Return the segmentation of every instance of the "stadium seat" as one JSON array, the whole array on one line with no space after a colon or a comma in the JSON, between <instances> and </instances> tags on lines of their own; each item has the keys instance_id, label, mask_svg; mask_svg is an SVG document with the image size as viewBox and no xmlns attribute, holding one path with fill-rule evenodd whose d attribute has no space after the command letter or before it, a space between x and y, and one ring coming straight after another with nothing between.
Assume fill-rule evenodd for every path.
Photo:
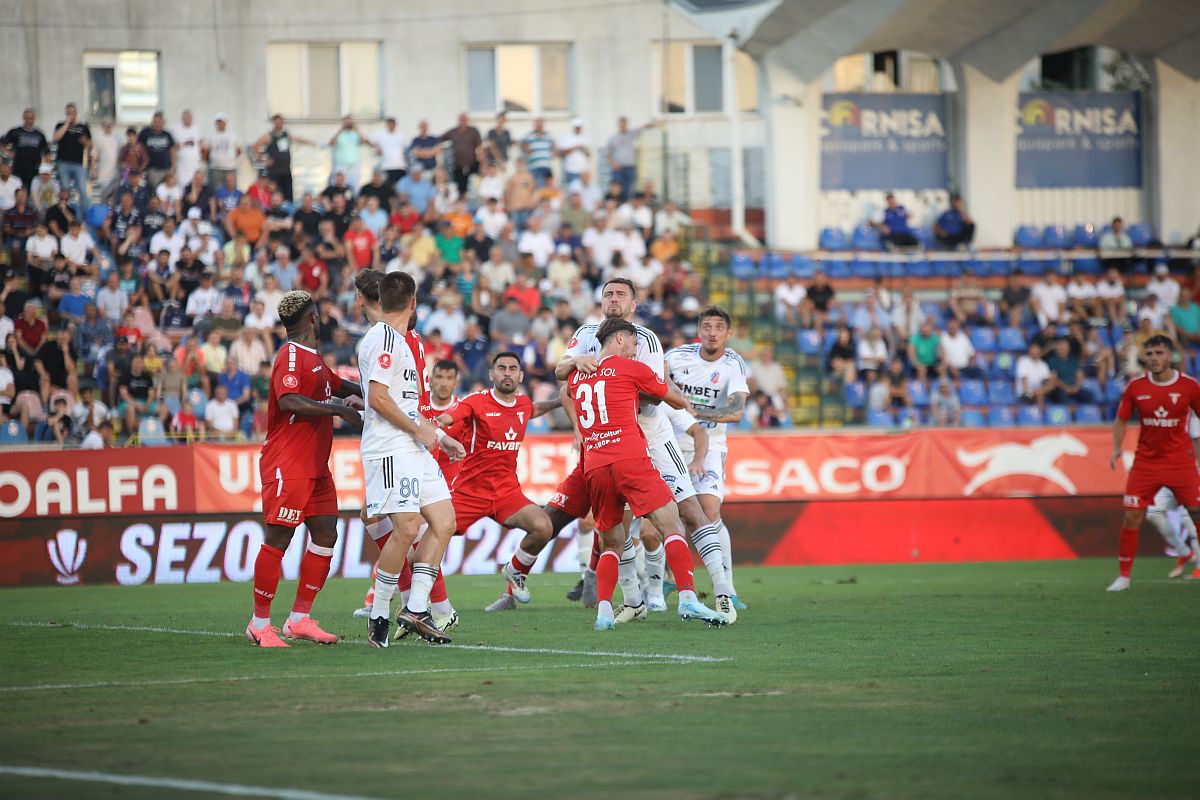
<instances>
[{"instance_id":1,"label":"stadium seat","mask_svg":"<svg viewBox=\"0 0 1200 800\"><path fill-rule=\"evenodd\" d=\"M850 266L851 276L855 278L872 279L880 275L880 267L879 263L871 260L859 259L855 259Z\"/></svg>"},{"instance_id":2,"label":"stadium seat","mask_svg":"<svg viewBox=\"0 0 1200 800\"><path fill-rule=\"evenodd\" d=\"M86 215L87 224L93 229L98 230L102 227L108 216L109 210L107 206L102 204L92 204L88 209Z\"/></svg>"},{"instance_id":3,"label":"stadium seat","mask_svg":"<svg viewBox=\"0 0 1200 800\"><path fill-rule=\"evenodd\" d=\"M937 277L955 278L960 276L962 271L962 260L945 256L935 255L928 257L933 275Z\"/></svg>"},{"instance_id":4,"label":"stadium seat","mask_svg":"<svg viewBox=\"0 0 1200 800\"><path fill-rule=\"evenodd\" d=\"M994 352L997 348L997 335L993 328L984 326L971 329L969 336L971 342L977 352L982 353L989 353Z\"/></svg>"},{"instance_id":5,"label":"stadium seat","mask_svg":"<svg viewBox=\"0 0 1200 800\"><path fill-rule=\"evenodd\" d=\"M845 279L851 277L851 260L848 256L842 255L828 257L824 262L824 268L828 276L832 279Z\"/></svg>"},{"instance_id":6,"label":"stadium seat","mask_svg":"<svg viewBox=\"0 0 1200 800\"><path fill-rule=\"evenodd\" d=\"M914 406L918 408L927 408L930 404L930 398L929 389L923 381L913 379L908 382L908 389L910 398Z\"/></svg>"},{"instance_id":7,"label":"stadium seat","mask_svg":"<svg viewBox=\"0 0 1200 800\"><path fill-rule=\"evenodd\" d=\"M1045 419L1041 409L1034 405L1023 405L1020 406L1017 416L1018 423L1022 426L1040 426L1045 424Z\"/></svg>"},{"instance_id":8,"label":"stadium seat","mask_svg":"<svg viewBox=\"0 0 1200 800\"><path fill-rule=\"evenodd\" d=\"M1098 237L1093 226L1090 224L1079 224L1075 226L1072 238L1075 247L1088 248L1095 248L1098 243Z\"/></svg>"},{"instance_id":9,"label":"stadium seat","mask_svg":"<svg viewBox=\"0 0 1200 800\"><path fill-rule=\"evenodd\" d=\"M1014 378L1016 357L1010 352L999 352L994 357L990 365L989 376L992 380L1007 380L1011 381Z\"/></svg>"},{"instance_id":10,"label":"stadium seat","mask_svg":"<svg viewBox=\"0 0 1200 800\"><path fill-rule=\"evenodd\" d=\"M816 271L816 267L811 258L798 254L794 254L791 260L791 270L792 274L803 280L813 279Z\"/></svg>"},{"instance_id":11,"label":"stadium seat","mask_svg":"<svg viewBox=\"0 0 1200 800\"><path fill-rule=\"evenodd\" d=\"M1036 248L1042 246L1041 235L1034 226L1024 225L1017 228L1014 234L1014 244L1020 248Z\"/></svg>"},{"instance_id":12,"label":"stadium seat","mask_svg":"<svg viewBox=\"0 0 1200 800\"><path fill-rule=\"evenodd\" d=\"M1072 271L1078 273L1093 276L1100 275L1102 271L1100 261L1096 257L1090 256L1084 256L1073 259L1072 264Z\"/></svg>"},{"instance_id":13,"label":"stadium seat","mask_svg":"<svg viewBox=\"0 0 1200 800\"><path fill-rule=\"evenodd\" d=\"M986 427L987 421L983 413L976 409L962 409L960 423L965 427Z\"/></svg>"},{"instance_id":14,"label":"stadium seat","mask_svg":"<svg viewBox=\"0 0 1200 800\"><path fill-rule=\"evenodd\" d=\"M1103 420L1103 416L1099 406L1090 404L1088 405L1081 405L1076 408L1075 417L1076 422L1082 424L1102 424Z\"/></svg>"},{"instance_id":15,"label":"stadium seat","mask_svg":"<svg viewBox=\"0 0 1200 800\"><path fill-rule=\"evenodd\" d=\"M869 411L867 421L869 426L876 427L894 427L896 423L891 411Z\"/></svg>"},{"instance_id":16,"label":"stadium seat","mask_svg":"<svg viewBox=\"0 0 1200 800\"><path fill-rule=\"evenodd\" d=\"M0 445L24 444L29 440L25 429L18 420L10 420L0 428Z\"/></svg>"},{"instance_id":17,"label":"stadium seat","mask_svg":"<svg viewBox=\"0 0 1200 800\"><path fill-rule=\"evenodd\" d=\"M988 383L987 390L988 402L993 405L1008 405L1013 404L1016 400L1013 385L1009 380L995 380Z\"/></svg>"},{"instance_id":18,"label":"stadium seat","mask_svg":"<svg viewBox=\"0 0 1200 800\"><path fill-rule=\"evenodd\" d=\"M765 253L761 265L761 272L766 277L772 279L781 280L790 276L790 265L783 255L778 253Z\"/></svg>"},{"instance_id":19,"label":"stadium seat","mask_svg":"<svg viewBox=\"0 0 1200 800\"><path fill-rule=\"evenodd\" d=\"M149 417L141 420L139 424L138 435L138 441L141 446L161 446L168 445L169 441L165 435L161 422L157 418Z\"/></svg>"},{"instance_id":20,"label":"stadium seat","mask_svg":"<svg viewBox=\"0 0 1200 800\"><path fill-rule=\"evenodd\" d=\"M1015 421L1011 406L994 406L988 409L987 416L989 426L996 427L1010 427L1014 425Z\"/></svg>"},{"instance_id":21,"label":"stadium seat","mask_svg":"<svg viewBox=\"0 0 1200 800\"><path fill-rule=\"evenodd\" d=\"M756 278L758 274L757 269L753 261L747 253L735 253L732 258L731 263L731 270L734 278L740 280L752 280Z\"/></svg>"},{"instance_id":22,"label":"stadium seat","mask_svg":"<svg viewBox=\"0 0 1200 800\"><path fill-rule=\"evenodd\" d=\"M1047 267L1047 262L1040 258L1027 254L1021 254L1017 261L1017 267L1022 273L1032 276L1040 276L1045 274Z\"/></svg>"},{"instance_id":23,"label":"stadium seat","mask_svg":"<svg viewBox=\"0 0 1200 800\"><path fill-rule=\"evenodd\" d=\"M936 326L940 328L944 322L944 310L942 304L934 301L924 301L920 303L921 312Z\"/></svg>"},{"instance_id":24,"label":"stadium seat","mask_svg":"<svg viewBox=\"0 0 1200 800\"><path fill-rule=\"evenodd\" d=\"M1109 404L1115 404L1119 402L1125 388L1117 380L1110 380L1107 384L1106 388L1105 399Z\"/></svg>"},{"instance_id":25,"label":"stadium seat","mask_svg":"<svg viewBox=\"0 0 1200 800\"><path fill-rule=\"evenodd\" d=\"M933 233L931 226L919 226L911 230L922 247L926 249L932 249L938 245Z\"/></svg>"},{"instance_id":26,"label":"stadium seat","mask_svg":"<svg viewBox=\"0 0 1200 800\"><path fill-rule=\"evenodd\" d=\"M960 391L960 399L962 404L968 406L982 406L987 404L987 397L983 381L975 379L962 380Z\"/></svg>"},{"instance_id":27,"label":"stadium seat","mask_svg":"<svg viewBox=\"0 0 1200 800\"><path fill-rule=\"evenodd\" d=\"M801 329L798 333L798 346L802 355L809 356L816 356L821 355L821 336L820 332L814 329Z\"/></svg>"},{"instance_id":28,"label":"stadium seat","mask_svg":"<svg viewBox=\"0 0 1200 800\"><path fill-rule=\"evenodd\" d=\"M853 248L857 250L876 251L882 250L882 240L879 230L871 226L863 224L856 227L853 232L852 238Z\"/></svg>"},{"instance_id":29,"label":"stadium seat","mask_svg":"<svg viewBox=\"0 0 1200 800\"><path fill-rule=\"evenodd\" d=\"M1023 352L1027 349L1027 345L1025 335L1019 328L1005 327L1000 330L998 335L997 342L998 349L1010 353Z\"/></svg>"},{"instance_id":30,"label":"stadium seat","mask_svg":"<svg viewBox=\"0 0 1200 800\"><path fill-rule=\"evenodd\" d=\"M163 397L163 400L169 411L172 416L178 413L181 407L181 398L173 394L168 394Z\"/></svg>"},{"instance_id":31,"label":"stadium seat","mask_svg":"<svg viewBox=\"0 0 1200 800\"><path fill-rule=\"evenodd\" d=\"M832 251L841 251L847 249L847 243L845 234L842 230L835 228L825 228L821 231L819 243L821 249Z\"/></svg>"},{"instance_id":32,"label":"stadium seat","mask_svg":"<svg viewBox=\"0 0 1200 800\"><path fill-rule=\"evenodd\" d=\"M1044 418L1047 425L1065 425L1070 424L1072 420L1070 411L1068 407L1064 405L1051 404L1046 406Z\"/></svg>"},{"instance_id":33,"label":"stadium seat","mask_svg":"<svg viewBox=\"0 0 1200 800\"><path fill-rule=\"evenodd\" d=\"M1042 236L1042 240L1045 247L1057 249L1065 249L1071 246L1069 237L1064 226L1058 225L1056 226L1046 226L1043 231Z\"/></svg>"},{"instance_id":34,"label":"stadium seat","mask_svg":"<svg viewBox=\"0 0 1200 800\"><path fill-rule=\"evenodd\" d=\"M845 390L846 406L853 409L859 409L865 407L866 397L866 390L862 381L856 381L846 385Z\"/></svg>"},{"instance_id":35,"label":"stadium seat","mask_svg":"<svg viewBox=\"0 0 1200 800\"><path fill-rule=\"evenodd\" d=\"M1144 223L1137 223L1129 226L1128 231L1130 239L1134 247L1147 247L1154 238L1153 231L1150 226Z\"/></svg>"},{"instance_id":36,"label":"stadium seat","mask_svg":"<svg viewBox=\"0 0 1200 800\"><path fill-rule=\"evenodd\" d=\"M1098 400L1103 398L1104 394L1103 390L1097 378L1085 378L1081 388L1092 397Z\"/></svg>"},{"instance_id":37,"label":"stadium seat","mask_svg":"<svg viewBox=\"0 0 1200 800\"><path fill-rule=\"evenodd\" d=\"M198 388L190 389L187 395L188 399L192 406L193 414L199 419L203 419L207 401L203 390Z\"/></svg>"},{"instance_id":38,"label":"stadium seat","mask_svg":"<svg viewBox=\"0 0 1200 800\"><path fill-rule=\"evenodd\" d=\"M908 427L921 426L924 422L924 418L920 409L914 408L906 408L900 410L897 415L897 420L898 424Z\"/></svg>"},{"instance_id":39,"label":"stadium seat","mask_svg":"<svg viewBox=\"0 0 1200 800\"><path fill-rule=\"evenodd\" d=\"M908 277L921 278L932 277L933 271L929 261L922 257L913 257L905 266L905 272Z\"/></svg>"}]
</instances>

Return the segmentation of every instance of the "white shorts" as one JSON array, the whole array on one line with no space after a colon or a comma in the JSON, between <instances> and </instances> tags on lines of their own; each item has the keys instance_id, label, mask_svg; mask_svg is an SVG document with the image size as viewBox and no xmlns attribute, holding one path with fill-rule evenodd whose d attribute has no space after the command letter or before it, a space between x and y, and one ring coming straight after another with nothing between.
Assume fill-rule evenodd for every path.
<instances>
[{"instance_id":1,"label":"white shorts","mask_svg":"<svg viewBox=\"0 0 1200 800\"><path fill-rule=\"evenodd\" d=\"M405 453L380 459L364 461L366 509L368 516L389 515L395 513L418 513L426 506L450 498L450 493L441 470L433 456L425 450L418 453Z\"/></svg>"},{"instance_id":2,"label":"white shorts","mask_svg":"<svg viewBox=\"0 0 1200 800\"><path fill-rule=\"evenodd\" d=\"M709 450L706 455L704 463L705 473L699 480L693 478L693 483L697 494L714 496L720 501L724 500L725 486L725 465L727 453ZM690 465L694 457L694 450L682 445L680 449L686 464Z\"/></svg>"},{"instance_id":3,"label":"white shorts","mask_svg":"<svg viewBox=\"0 0 1200 800\"><path fill-rule=\"evenodd\" d=\"M654 466L660 473L663 480L672 491L676 504L696 495L696 491L694 487L687 468L687 464L682 455L679 447L672 437L663 442L649 447L649 454Z\"/></svg>"}]
</instances>

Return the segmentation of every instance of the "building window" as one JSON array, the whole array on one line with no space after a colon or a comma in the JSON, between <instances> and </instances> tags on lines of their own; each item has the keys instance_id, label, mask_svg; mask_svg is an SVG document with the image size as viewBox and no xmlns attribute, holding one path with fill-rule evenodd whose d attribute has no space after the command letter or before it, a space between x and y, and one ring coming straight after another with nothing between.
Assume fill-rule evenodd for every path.
<instances>
[{"instance_id":1,"label":"building window","mask_svg":"<svg viewBox=\"0 0 1200 800\"><path fill-rule=\"evenodd\" d=\"M88 52L84 54L86 98L85 117L94 123L106 119L112 119L123 124L148 124L155 110L160 108L158 52L150 51L124 51L120 52Z\"/></svg>"},{"instance_id":2,"label":"building window","mask_svg":"<svg viewBox=\"0 0 1200 800\"><path fill-rule=\"evenodd\" d=\"M348 114L364 119L378 119L382 116L379 47L378 42L276 42L267 44L267 95L271 113L279 113L292 118L315 120L334 120Z\"/></svg>"},{"instance_id":3,"label":"building window","mask_svg":"<svg viewBox=\"0 0 1200 800\"><path fill-rule=\"evenodd\" d=\"M570 46L561 44L537 45L500 45L488 47L470 47L467 51L467 90L469 110L473 113L492 114L502 111L517 114L569 113L572 107Z\"/></svg>"},{"instance_id":4,"label":"building window","mask_svg":"<svg viewBox=\"0 0 1200 800\"><path fill-rule=\"evenodd\" d=\"M660 91L657 112L671 114L723 113L725 100L724 72L722 46L715 43L672 42L666 49L666 64L664 70L662 47L656 46L656 82L659 87L666 87L665 92ZM734 72L739 110L743 112L754 112L758 110L758 94L757 69L752 58L740 50L734 53Z\"/></svg>"}]
</instances>

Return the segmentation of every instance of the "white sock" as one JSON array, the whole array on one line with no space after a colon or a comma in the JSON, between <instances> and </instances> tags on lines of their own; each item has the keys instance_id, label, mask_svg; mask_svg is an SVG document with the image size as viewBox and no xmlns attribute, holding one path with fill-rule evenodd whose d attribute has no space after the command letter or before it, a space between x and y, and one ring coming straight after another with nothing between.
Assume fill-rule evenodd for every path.
<instances>
[{"instance_id":1,"label":"white sock","mask_svg":"<svg viewBox=\"0 0 1200 800\"><path fill-rule=\"evenodd\" d=\"M636 553L632 537L627 537L624 547L620 555L618 570L618 582L623 592L624 604L628 606L638 606L642 604L642 594L637 575L636 564Z\"/></svg>"},{"instance_id":2,"label":"white sock","mask_svg":"<svg viewBox=\"0 0 1200 800\"><path fill-rule=\"evenodd\" d=\"M365 526L366 531L371 538L376 541L383 536L392 532L394 528L390 517L385 517L375 522Z\"/></svg>"},{"instance_id":3,"label":"white sock","mask_svg":"<svg viewBox=\"0 0 1200 800\"><path fill-rule=\"evenodd\" d=\"M390 618L391 608L391 601L397 589L399 575L387 572L377 567L376 572L375 591L371 614L371 618Z\"/></svg>"},{"instance_id":4,"label":"white sock","mask_svg":"<svg viewBox=\"0 0 1200 800\"><path fill-rule=\"evenodd\" d=\"M649 581L646 563L645 547L640 539L635 539L635 563L637 578L640 586L647 587Z\"/></svg>"},{"instance_id":5,"label":"white sock","mask_svg":"<svg viewBox=\"0 0 1200 800\"><path fill-rule=\"evenodd\" d=\"M594 535L594 531L590 530L585 532L581 528L577 530L576 536L577 552L581 576L587 572L591 557Z\"/></svg>"},{"instance_id":6,"label":"white sock","mask_svg":"<svg viewBox=\"0 0 1200 800\"><path fill-rule=\"evenodd\" d=\"M412 565L413 577L409 597L405 607L416 615L426 612L429 608L429 594L437 574L437 566L425 563L416 563Z\"/></svg>"},{"instance_id":7,"label":"white sock","mask_svg":"<svg viewBox=\"0 0 1200 800\"><path fill-rule=\"evenodd\" d=\"M401 607L407 607L407 603L410 595L410 591L406 590L401 592L400 591Z\"/></svg>"},{"instance_id":8,"label":"white sock","mask_svg":"<svg viewBox=\"0 0 1200 800\"><path fill-rule=\"evenodd\" d=\"M309 613L303 613L292 611L288 617L288 621L293 623L298 622L309 617Z\"/></svg>"},{"instance_id":9,"label":"white sock","mask_svg":"<svg viewBox=\"0 0 1200 800\"><path fill-rule=\"evenodd\" d=\"M253 629L260 630L270 625L270 617L261 617L253 616L251 624Z\"/></svg>"},{"instance_id":10,"label":"white sock","mask_svg":"<svg viewBox=\"0 0 1200 800\"><path fill-rule=\"evenodd\" d=\"M722 520L717 520L716 523L720 526L719 533L722 551L722 557L726 580L728 582L731 594L736 594L733 583L733 567L731 538L729 530Z\"/></svg>"},{"instance_id":11,"label":"white sock","mask_svg":"<svg viewBox=\"0 0 1200 800\"><path fill-rule=\"evenodd\" d=\"M698 602L698 598L696 594L693 590L683 590L678 592L679 603L687 601Z\"/></svg>"},{"instance_id":12,"label":"white sock","mask_svg":"<svg viewBox=\"0 0 1200 800\"><path fill-rule=\"evenodd\" d=\"M644 549L646 570L648 582L648 594L654 597L661 597L663 593L663 581L666 564L665 553L665 548L660 545L656 551Z\"/></svg>"},{"instance_id":13,"label":"white sock","mask_svg":"<svg viewBox=\"0 0 1200 800\"><path fill-rule=\"evenodd\" d=\"M597 609L597 618L613 619L615 615L610 601L599 601Z\"/></svg>"},{"instance_id":14,"label":"white sock","mask_svg":"<svg viewBox=\"0 0 1200 800\"><path fill-rule=\"evenodd\" d=\"M714 594L719 595L731 595L731 587L725 575L718 525L713 522L696 530L691 536L693 544L700 555L710 576L713 586Z\"/></svg>"},{"instance_id":15,"label":"white sock","mask_svg":"<svg viewBox=\"0 0 1200 800\"><path fill-rule=\"evenodd\" d=\"M1160 511L1152 510L1146 514L1146 518L1160 535L1174 551L1181 554L1190 550L1190 545L1184 541L1179 530L1172 526L1164 513Z\"/></svg>"},{"instance_id":16,"label":"white sock","mask_svg":"<svg viewBox=\"0 0 1200 800\"><path fill-rule=\"evenodd\" d=\"M443 617L449 616L455 611L450 601L445 600L443 601L433 601L431 604L431 611L434 616Z\"/></svg>"},{"instance_id":17,"label":"white sock","mask_svg":"<svg viewBox=\"0 0 1200 800\"><path fill-rule=\"evenodd\" d=\"M531 554L518 547L515 553L516 560L522 565L528 568L532 568L538 557L537 555Z\"/></svg>"}]
</instances>

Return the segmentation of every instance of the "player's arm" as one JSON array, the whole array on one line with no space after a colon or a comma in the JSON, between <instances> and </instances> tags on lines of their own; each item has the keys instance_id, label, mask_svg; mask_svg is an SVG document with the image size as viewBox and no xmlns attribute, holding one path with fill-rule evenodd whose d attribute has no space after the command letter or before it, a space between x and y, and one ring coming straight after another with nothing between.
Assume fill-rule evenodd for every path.
<instances>
[{"instance_id":1,"label":"player's arm","mask_svg":"<svg viewBox=\"0 0 1200 800\"><path fill-rule=\"evenodd\" d=\"M744 392L737 392L729 395L725 404L712 408L697 406L693 413L697 419L708 422L721 423L739 423L743 417L748 394Z\"/></svg>"},{"instance_id":2,"label":"player's arm","mask_svg":"<svg viewBox=\"0 0 1200 800\"><path fill-rule=\"evenodd\" d=\"M446 435L430 422L421 417L414 421L401 410L390 395L388 386L372 379L368 388L367 405L385 420L415 438L425 447L433 447L439 439L438 433Z\"/></svg>"},{"instance_id":3,"label":"player's arm","mask_svg":"<svg viewBox=\"0 0 1200 800\"><path fill-rule=\"evenodd\" d=\"M691 465L689 467L689 473L696 478L702 477L705 471L704 465L709 447L709 438L703 425L697 422L685 431L692 437L694 444L694 453Z\"/></svg>"},{"instance_id":4,"label":"player's arm","mask_svg":"<svg viewBox=\"0 0 1200 800\"><path fill-rule=\"evenodd\" d=\"M362 388L358 383L344 379L342 379L340 386L333 391L333 395L340 398L355 397L363 397Z\"/></svg>"},{"instance_id":5,"label":"player's arm","mask_svg":"<svg viewBox=\"0 0 1200 800\"><path fill-rule=\"evenodd\" d=\"M1132 415L1133 408L1131 396L1128 385L1121 397L1115 416L1113 428L1113 448L1110 460L1110 469L1115 469L1118 462L1121 458L1123 449L1123 443L1127 430L1128 422Z\"/></svg>"},{"instance_id":6,"label":"player's arm","mask_svg":"<svg viewBox=\"0 0 1200 800\"><path fill-rule=\"evenodd\" d=\"M555 376L560 382L566 380L572 372L577 370L586 375L593 374L598 367L598 360L592 355L564 355L555 369Z\"/></svg>"},{"instance_id":7,"label":"player's arm","mask_svg":"<svg viewBox=\"0 0 1200 800\"><path fill-rule=\"evenodd\" d=\"M299 416L321 416L340 417L356 430L362 430L362 420L358 411L349 406L338 403L329 403L319 402L298 393L288 393L279 397L277 402L281 411Z\"/></svg>"},{"instance_id":8,"label":"player's arm","mask_svg":"<svg viewBox=\"0 0 1200 800\"><path fill-rule=\"evenodd\" d=\"M531 415L531 419L535 419L558 408L563 407L564 404L560 394L550 399L533 402L533 411Z\"/></svg>"}]
</instances>

